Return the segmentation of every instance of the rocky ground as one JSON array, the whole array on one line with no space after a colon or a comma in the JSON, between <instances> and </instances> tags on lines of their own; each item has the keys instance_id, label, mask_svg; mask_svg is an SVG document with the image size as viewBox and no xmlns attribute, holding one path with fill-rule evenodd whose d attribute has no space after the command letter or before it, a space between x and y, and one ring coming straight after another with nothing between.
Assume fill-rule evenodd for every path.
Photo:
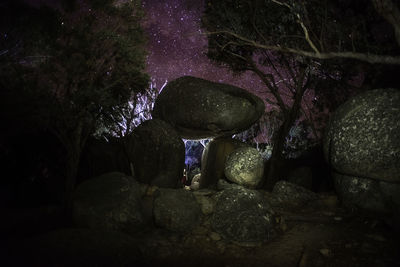
<instances>
[{"instance_id":1,"label":"rocky ground","mask_svg":"<svg viewBox=\"0 0 400 267\"><path fill-rule=\"evenodd\" d=\"M22 263L28 266L227 266L348 266L400 266L400 248L398 226L389 218L376 218L357 215L341 208L334 193L322 193L317 200L302 207L275 203L274 208L276 212L276 231L272 233L269 241L257 246L247 246L243 244L236 244L225 240L211 228L210 218L205 216L200 224L188 233L178 233L152 227L132 237L118 233L113 234L87 230L71 230L65 231L57 230L60 222L56 219L57 209L53 208L42 209L31 212L7 214L2 221L6 247L2 252L7 254L3 259L8 259L5 266L18 266ZM45 232L52 228L50 234L36 234ZM271 193L263 192L268 199Z\"/></svg>"},{"instance_id":2,"label":"rocky ground","mask_svg":"<svg viewBox=\"0 0 400 267\"><path fill-rule=\"evenodd\" d=\"M275 207L277 214L277 224L278 230L269 242L256 246L247 247L222 240L220 235L212 231L209 221L205 221L188 235L161 235L155 232L144 238L146 246L147 258L153 258L155 263L162 265L167 262L173 265L188 266L192 265L201 266L249 266L400 266L400 253L399 236L387 220L361 217L349 213L337 206L336 195L323 194L319 201L295 211L293 207ZM152 256L157 255L157 260Z\"/></svg>"}]
</instances>

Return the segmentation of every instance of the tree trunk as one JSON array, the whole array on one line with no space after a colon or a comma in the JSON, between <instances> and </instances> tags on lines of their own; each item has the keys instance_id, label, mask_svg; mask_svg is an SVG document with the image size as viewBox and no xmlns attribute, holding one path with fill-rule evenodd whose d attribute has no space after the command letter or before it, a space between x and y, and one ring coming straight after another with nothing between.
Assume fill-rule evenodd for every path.
<instances>
[{"instance_id":1,"label":"tree trunk","mask_svg":"<svg viewBox=\"0 0 400 267\"><path fill-rule=\"evenodd\" d=\"M305 82L306 76L305 69L301 69L296 86L296 91L294 97L294 101L292 106L288 112L284 112L284 119L283 123L279 129L276 139L274 141L272 154L267 167L267 173L265 182L264 187L268 190L272 190L274 185L277 181L282 180L282 171L284 163L283 152L284 147L286 138L291 128L298 116L300 111L302 99L307 85L303 83Z\"/></svg>"},{"instance_id":2,"label":"tree trunk","mask_svg":"<svg viewBox=\"0 0 400 267\"><path fill-rule=\"evenodd\" d=\"M80 161L81 151L79 147L80 146L76 147L67 148L67 155L66 170L64 200L64 204L65 210L69 213L72 207L72 195L75 188L77 178L77 174Z\"/></svg>"},{"instance_id":3,"label":"tree trunk","mask_svg":"<svg viewBox=\"0 0 400 267\"><path fill-rule=\"evenodd\" d=\"M282 168L284 164L283 151L286 139L291 127L294 123L297 117L299 111L299 107L293 106L290 111L289 115L285 118L283 123L279 129L276 137L273 144L273 149L272 154L267 166L267 172L265 186L266 190L271 190L277 181L282 180Z\"/></svg>"},{"instance_id":4,"label":"tree trunk","mask_svg":"<svg viewBox=\"0 0 400 267\"><path fill-rule=\"evenodd\" d=\"M69 135L64 137L64 141L67 141L64 143L66 150L67 154L65 176L65 183L63 203L66 215L70 215L72 207L72 195L75 188L82 149L87 139L84 135L83 121L79 121L77 125L73 132ZM63 134L68 134L67 132Z\"/></svg>"}]
</instances>

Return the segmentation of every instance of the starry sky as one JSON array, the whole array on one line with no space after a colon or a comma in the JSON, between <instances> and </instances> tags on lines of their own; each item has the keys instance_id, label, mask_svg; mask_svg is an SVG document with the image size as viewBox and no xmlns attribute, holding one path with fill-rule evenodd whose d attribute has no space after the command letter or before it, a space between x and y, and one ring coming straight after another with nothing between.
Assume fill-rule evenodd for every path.
<instances>
[{"instance_id":1,"label":"starry sky","mask_svg":"<svg viewBox=\"0 0 400 267\"><path fill-rule=\"evenodd\" d=\"M260 83L259 79L249 72L242 75L234 77L227 69L217 66L210 61L205 54L207 50L207 39L200 26L204 0L143 0L143 4L146 14L146 18L143 24L149 38L148 49L149 53L147 61L147 71L151 77L157 88L161 88L164 83L185 75L195 76L217 82L222 82L232 84L248 90L260 96L265 90Z\"/></svg>"}]
</instances>

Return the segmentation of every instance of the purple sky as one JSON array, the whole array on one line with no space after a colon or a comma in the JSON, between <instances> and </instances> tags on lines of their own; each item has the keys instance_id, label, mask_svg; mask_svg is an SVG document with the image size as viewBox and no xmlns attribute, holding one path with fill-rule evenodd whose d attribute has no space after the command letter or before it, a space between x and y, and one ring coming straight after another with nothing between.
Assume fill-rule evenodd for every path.
<instances>
[{"instance_id":1,"label":"purple sky","mask_svg":"<svg viewBox=\"0 0 400 267\"><path fill-rule=\"evenodd\" d=\"M143 0L143 4L147 17L145 21L144 26L148 34L149 41L148 48L149 51L147 71L155 82L158 88L162 86L166 80L169 81L185 75L190 75L218 82L230 83L249 90L258 95L265 89L259 84L259 79L255 77L250 73L235 77L226 69L216 66L209 60L205 54L207 49L207 40L200 27L200 23L203 7L203 0L167 0L163 1L155 0Z\"/></svg>"}]
</instances>

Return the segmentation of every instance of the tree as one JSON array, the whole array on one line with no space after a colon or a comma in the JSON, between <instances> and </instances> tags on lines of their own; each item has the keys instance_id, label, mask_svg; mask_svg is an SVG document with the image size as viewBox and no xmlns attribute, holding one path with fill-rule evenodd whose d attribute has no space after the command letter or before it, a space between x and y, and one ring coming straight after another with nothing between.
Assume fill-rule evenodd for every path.
<instances>
[{"instance_id":1,"label":"tree","mask_svg":"<svg viewBox=\"0 0 400 267\"><path fill-rule=\"evenodd\" d=\"M393 48L400 45L400 15L399 6L389 0L371 0L369 4L363 0L318 1L314 0L295 1L291 0L272 0L262 1L254 0L248 2L251 14L245 15L253 15L253 19L245 21L253 27L248 33L241 32L218 25L207 34L216 35L228 35L248 46L273 51L287 53L319 59L342 58L359 60L371 63L394 64L400 64L400 58L398 54L398 49ZM239 1L229 1L232 6L245 7L246 3ZM208 8L206 14L211 10L217 1L208 1ZM397 54L391 54L395 50ZM226 21L219 21L226 24Z\"/></svg>"},{"instance_id":2,"label":"tree","mask_svg":"<svg viewBox=\"0 0 400 267\"><path fill-rule=\"evenodd\" d=\"M80 155L88 137L94 133L101 117L113 116L117 111L119 106L123 106L136 92L142 92L147 88L148 76L143 72L145 65L145 39L140 23L143 14L141 8L140 1L130 1L122 5L114 5L114 1L77 1L71 10L45 8L50 16L36 16L41 12L32 11L30 19L42 27L32 35L30 25L25 25L26 29L15 37L27 45L12 56L2 67L8 69L12 68L23 74L18 77L12 76L22 82L25 89L31 96L40 97L40 101L35 101L36 108L39 112L36 120L54 134L64 146L66 153L65 201L66 207L70 204L70 198L76 182L76 176L80 160ZM45 25L54 25L55 30L50 33ZM31 39L24 39L28 36L35 36ZM11 85L3 84L3 88ZM38 58L42 60L32 60Z\"/></svg>"},{"instance_id":3,"label":"tree","mask_svg":"<svg viewBox=\"0 0 400 267\"><path fill-rule=\"evenodd\" d=\"M390 0L372 0L371 5L365 5L364 1L331 1L305 0L301 1L287 0L254 0L250 1L236 0L225 1L207 0L202 23L208 38L208 55L212 60L229 68L235 72L251 71L257 75L275 99L274 101L266 100L280 109L283 115L283 121L275 136L272 154L269 165L266 183L267 188L271 188L276 181L280 179L280 169L282 162L282 151L286 137L293 124L299 117L301 111L306 115L306 102L303 98L305 91L312 89L316 96L327 96L329 90L320 90L322 84L336 83L335 88L341 88L348 92L349 80L357 72L348 70L354 69L354 59L360 62L390 64L400 64L400 57L397 56L398 48L393 32L386 29L397 28L397 7L393 4L388 8ZM373 35L377 28L383 24L383 29L380 36ZM383 18L377 14L386 14ZM389 13L395 18L389 19Z\"/></svg>"}]
</instances>

